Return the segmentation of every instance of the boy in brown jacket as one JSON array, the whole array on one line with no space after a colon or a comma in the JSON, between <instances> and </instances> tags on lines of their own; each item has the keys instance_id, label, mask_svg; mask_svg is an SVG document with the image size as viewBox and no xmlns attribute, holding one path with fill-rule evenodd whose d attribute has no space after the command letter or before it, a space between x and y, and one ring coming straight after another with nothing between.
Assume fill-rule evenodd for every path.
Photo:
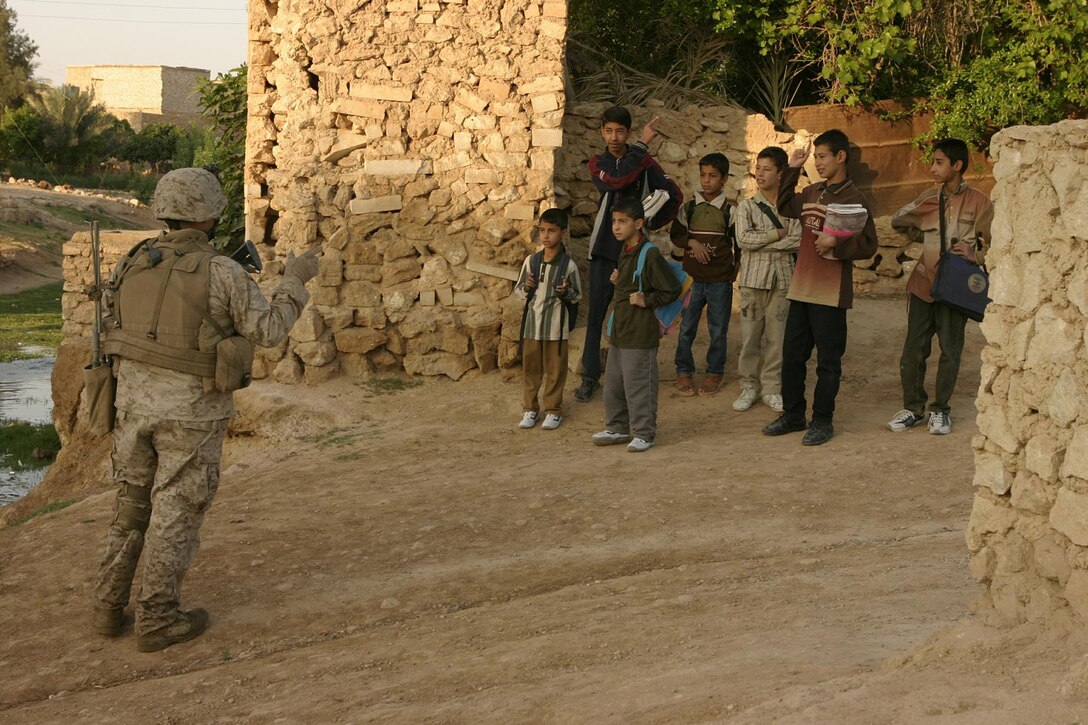
<instances>
[{"instance_id":1,"label":"boy in brown jacket","mask_svg":"<svg viewBox=\"0 0 1088 725\"><path fill-rule=\"evenodd\" d=\"M847 341L847 310L853 305L852 260L872 258L878 245L875 227L870 211L862 231L847 237L834 236L823 231L828 204L859 204L869 210L868 201L847 175L849 139L841 130L829 130L816 137L812 146L816 169L823 181L806 187L799 195L796 190L801 171L809 155L808 149L795 150L782 180L778 200L778 210L782 216L801 220L802 236L788 296L790 303L784 335L782 377L783 414L763 429L763 434L777 436L809 428L801 443L812 446L821 445L833 438L833 414L841 377L841 361ZM807 425L805 391L806 366L814 347L817 352L817 381L814 393L811 428Z\"/></svg>"}]
</instances>

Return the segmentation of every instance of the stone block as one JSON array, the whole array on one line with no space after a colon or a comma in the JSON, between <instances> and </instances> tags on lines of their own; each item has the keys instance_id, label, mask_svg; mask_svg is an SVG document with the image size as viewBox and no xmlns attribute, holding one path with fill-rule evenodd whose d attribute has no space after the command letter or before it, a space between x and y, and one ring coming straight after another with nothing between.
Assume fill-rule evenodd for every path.
<instances>
[{"instance_id":1,"label":"stone block","mask_svg":"<svg viewBox=\"0 0 1088 725\"><path fill-rule=\"evenodd\" d=\"M428 243L428 248L435 253L441 255L450 265L459 266L464 264L468 258L468 253L462 238L458 236L442 236Z\"/></svg>"},{"instance_id":2,"label":"stone block","mask_svg":"<svg viewBox=\"0 0 1088 725\"><path fill-rule=\"evenodd\" d=\"M437 296L435 290L431 289L422 289L420 292L420 305L426 307L434 307L437 303Z\"/></svg>"},{"instance_id":3,"label":"stone block","mask_svg":"<svg viewBox=\"0 0 1088 725\"><path fill-rule=\"evenodd\" d=\"M535 147L561 147L563 144L563 133L562 129L548 129L536 128L532 130L532 145Z\"/></svg>"},{"instance_id":4,"label":"stone block","mask_svg":"<svg viewBox=\"0 0 1088 725\"><path fill-rule=\"evenodd\" d=\"M1071 574L1071 568L1065 548L1053 535L1048 535L1034 541L1033 559L1038 573L1042 576L1059 582L1064 585Z\"/></svg>"},{"instance_id":5,"label":"stone block","mask_svg":"<svg viewBox=\"0 0 1088 725\"><path fill-rule=\"evenodd\" d=\"M384 120L387 108L386 104L378 102L354 99L340 98L335 100L330 104L330 108L333 112L362 118L374 119L380 121Z\"/></svg>"},{"instance_id":6,"label":"stone block","mask_svg":"<svg viewBox=\"0 0 1088 725\"><path fill-rule=\"evenodd\" d=\"M505 100L511 96L511 87L510 83L498 80L487 78L480 80L479 87L480 93L493 99L501 100Z\"/></svg>"},{"instance_id":7,"label":"stone block","mask_svg":"<svg viewBox=\"0 0 1088 725\"><path fill-rule=\"evenodd\" d=\"M556 92L564 90L564 82L562 76L558 75L552 76L541 76L527 83L518 85L518 92L524 95L534 95L549 92Z\"/></svg>"},{"instance_id":8,"label":"stone block","mask_svg":"<svg viewBox=\"0 0 1088 725\"><path fill-rule=\"evenodd\" d=\"M468 117L463 121L462 126L467 129L472 130L489 130L497 127L497 117L490 115L474 115Z\"/></svg>"},{"instance_id":9,"label":"stone block","mask_svg":"<svg viewBox=\"0 0 1088 725\"><path fill-rule=\"evenodd\" d=\"M567 2L546 2L543 3L542 15L545 17L556 18L567 18Z\"/></svg>"},{"instance_id":10,"label":"stone block","mask_svg":"<svg viewBox=\"0 0 1088 725\"><path fill-rule=\"evenodd\" d=\"M460 90L455 97L456 102L468 108L477 114L482 114L488 105L488 101L484 99L472 92L467 90Z\"/></svg>"},{"instance_id":11,"label":"stone block","mask_svg":"<svg viewBox=\"0 0 1088 725\"><path fill-rule=\"evenodd\" d=\"M982 582L989 582L993 576L996 566L996 556L993 550L989 547L984 547L982 550L972 556L969 561L969 571L976 580Z\"/></svg>"},{"instance_id":12,"label":"stone block","mask_svg":"<svg viewBox=\"0 0 1088 725\"><path fill-rule=\"evenodd\" d=\"M1034 474L1022 470L1017 473L1012 486L1011 503L1017 510L1026 511L1044 516L1049 514L1054 499L1053 489L1040 478Z\"/></svg>"},{"instance_id":13,"label":"stone block","mask_svg":"<svg viewBox=\"0 0 1088 725\"><path fill-rule=\"evenodd\" d=\"M331 307L339 304L340 296L340 288L333 286L316 286L310 290L311 294L311 301L313 305Z\"/></svg>"},{"instance_id":14,"label":"stone block","mask_svg":"<svg viewBox=\"0 0 1088 725\"><path fill-rule=\"evenodd\" d=\"M1016 512L1007 505L994 498L988 492L975 494L971 516L966 530L965 537L970 552L977 552L981 550L988 534L1003 533L1012 527L1016 519Z\"/></svg>"},{"instance_id":15,"label":"stone block","mask_svg":"<svg viewBox=\"0 0 1088 725\"><path fill-rule=\"evenodd\" d=\"M1050 524L1058 531L1080 546L1088 546L1088 494L1079 493L1067 488L1060 488L1056 500L1051 510L1049 518Z\"/></svg>"},{"instance_id":16,"label":"stone block","mask_svg":"<svg viewBox=\"0 0 1088 725\"><path fill-rule=\"evenodd\" d=\"M997 445L1010 453L1017 453L1020 447L1019 440L1011 428L1004 409L998 406L990 406L978 415L977 421L980 432Z\"/></svg>"},{"instance_id":17,"label":"stone block","mask_svg":"<svg viewBox=\"0 0 1088 725\"><path fill-rule=\"evenodd\" d=\"M436 290L437 295L440 303L445 306L453 306L454 294L452 287L441 287Z\"/></svg>"},{"instance_id":18,"label":"stone block","mask_svg":"<svg viewBox=\"0 0 1088 725\"><path fill-rule=\"evenodd\" d=\"M336 378L340 372L340 365L338 360L334 360L329 363L321 366L316 366L306 365L304 371L303 380L306 385L313 386L324 384Z\"/></svg>"},{"instance_id":19,"label":"stone block","mask_svg":"<svg viewBox=\"0 0 1088 725\"><path fill-rule=\"evenodd\" d=\"M526 221L533 221L535 217L535 207L530 204L509 204L504 209L504 216L506 219Z\"/></svg>"},{"instance_id":20,"label":"stone block","mask_svg":"<svg viewBox=\"0 0 1088 725\"><path fill-rule=\"evenodd\" d=\"M1064 460L1060 469L1060 476L1064 478L1072 476L1083 479L1088 480L1088 426L1081 426L1074 433L1073 437L1066 450Z\"/></svg>"},{"instance_id":21,"label":"stone block","mask_svg":"<svg viewBox=\"0 0 1088 725\"><path fill-rule=\"evenodd\" d=\"M289 338L297 342L310 342L317 341L325 331L325 324L322 315L312 306L307 306L302 312L290 331Z\"/></svg>"},{"instance_id":22,"label":"stone block","mask_svg":"<svg viewBox=\"0 0 1088 725\"><path fill-rule=\"evenodd\" d=\"M297 357L293 354L289 354L279 361L273 371L272 376L275 381L284 384L297 384L301 382L303 378L303 368L301 363Z\"/></svg>"},{"instance_id":23,"label":"stone block","mask_svg":"<svg viewBox=\"0 0 1088 725\"><path fill-rule=\"evenodd\" d=\"M383 308L379 307L366 307L354 309L354 325L358 327L364 327L374 329L382 329L386 327L387 319Z\"/></svg>"},{"instance_id":24,"label":"stone block","mask_svg":"<svg viewBox=\"0 0 1088 725\"><path fill-rule=\"evenodd\" d=\"M364 135L353 133L341 135L328 153L326 153L322 160L329 163L335 163L346 157L356 150L363 148L369 143L369 139Z\"/></svg>"},{"instance_id":25,"label":"stone block","mask_svg":"<svg viewBox=\"0 0 1088 725\"><path fill-rule=\"evenodd\" d=\"M390 195L368 199L353 199L349 204L349 211L353 214L362 214L383 212L400 210L402 207L402 201L400 195Z\"/></svg>"},{"instance_id":26,"label":"stone block","mask_svg":"<svg viewBox=\"0 0 1088 725\"><path fill-rule=\"evenodd\" d=\"M335 344L338 351L346 353L367 353L385 344L387 337L384 331L357 327L350 327L338 331L334 333Z\"/></svg>"},{"instance_id":27,"label":"stone block","mask_svg":"<svg viewBox=\"0 0 1088 725\"><path fill-rule=\"evenodd\" d=\"M453 306L476 306L485 304L486 301L482 294L475 292L463 292L455 290L453 294Z\"/></svg>"},{"instance_id":28,"label":"stone block","mask_svg":"<svg viewBox=\"0 0 1088 725\"><path fill-rule=\"evenodd\" d=\"M454 380L459 380L469 370L475 367L475 362L470 354L460 354L437 351L423 354L406 354L403 361L405 371L411 374L433 376L444 375Z\"/></svg>"},{"instance_id":29,"label":"stone block","mask_svg":"<svg viewBox=\"0 0 1088 725\"><path fill-rule=\"evenodd\" d=\"M545 20L540 23L540 27L539 31L540 35L558 40L564 40L566 36L566 24L562 23Z\"/></svg>"},{"instance_id":30,"label":"stone block","mask_svg":"<svg viewBox=\"0 0 1088 725\"><path fill-rule=\"evenodd\" d=\"M326 365L336 358L336 346L330 339L310 342L304 342L296 344L293 351L307 366L313 366L318 367Z\"/></svg>"},{"instance_id":31,"label":"stone block","mask_svg":"<svg viewBox=\"0 0 1088 725\"><path fill-rule=\"evenodd\" d=\"M465 182L469 184L487 184L496 186L502 183L502 178L500 174L492 169L482 168L470 168L465 170Z\"/></svg>"},{"instance_id":32,"label":"stone block","mask_svg":"<svg viewBox=\"0 0 1088 725\"><path fill-rule=\"evenodd\" d=\"M361 281L346 282L342 288L342 292L345 305L356 308L378 307L381 303L381 289L373 283Z\"/></svg>"},{"instance_id":33,"label":"stone block","mask_svg":"<svg viewBox=\"0 0 1088 725\"><path fill-rule=\"evenodd\" d=\"M403 257L388 262L381 267L382 281L383 286L388 287L409 281L419 276L423 266L416 257Z\"/></svg>"},{"instance_id":34,"label":"stone block","mask_svg":"<svg viewBox=\"0 0 1088 725\"><path fill-rule=\"evenodd\" d=\"M531 102L534 113L546 113L559 109L559 103L557 95L552 93L532 97Z\"/></svg>"},{"instance_id":35,"label":"stone block","mask_svg":"<svg viewBox=\"0 0 1088 725\"><path fill-rule=\"evenodd\" d=\"M1057 441L1043 434L1039 434L1030 439L1025 447L1025 468L1047 481L1057 481L1062 457L1062 448Z\"/></svg>"},{"instance_id":36,"label":"stone block","mask_svg":"<svg viewBox=\"0 0 1088 725\"><path fill-rule=\"evenodd\" d=\"M1081 415L1085 408L1086 398L1083 388L1069 368L1065 368L1061 371L1049 397L1047 407L1047 412L1052 421L1063 427L1067 427Z\"/></svg>"},{"instance_id":37,"label":"stone block","mask_svg":"<svg viewBox=\"0 0 1088 725\"><path fill-rule=\"evenodd\" d=\"M975 464L974 485L990 488L996 495L1004 495L1012 488L1013 474L1005 468L1000 456L986 451L978 451L975 456Z\"/></svg>"},{"instance_id":38,"label":"stone block","mask_svg":"<svg viewBox=\"0 0 1088 725\"><path fill-rule=\"evenodd\" d=\"M432 164L429 160L415 159L404 159L402 160L367 160L364 165L364 173L368 175L409 176L430 173Z\"/></svg>"},{"instance_id":39,"label":"stone block","mask_svg":"<svg viewBox=\"0 0 1088 725\"><path fill-rule=\"evenodd\" d=\"M351 96L358 98L399 102L411 102L413 95L412 88L369 84L353 81L350 85L349 92Z\"/></svg>"},{"instance_id":40,"label":"stone block","mask_svg":"<svg viewBox=\"0 0 1088 725\"><path fill-rule=\"evenodd\" d=\"M1088 619L1088 571L1081 569L1075 569L1071 573L1063 591L1064 596L1072 608L1083 619Z\"/></svg>"}]
</instances>

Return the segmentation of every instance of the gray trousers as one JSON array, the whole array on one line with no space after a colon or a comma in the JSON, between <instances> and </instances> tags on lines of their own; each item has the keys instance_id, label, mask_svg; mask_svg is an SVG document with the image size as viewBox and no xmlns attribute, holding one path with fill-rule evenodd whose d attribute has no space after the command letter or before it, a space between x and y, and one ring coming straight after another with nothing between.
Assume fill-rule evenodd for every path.
<instances>
[{"instance_id":1,"label":"gray trousers","mask_svg":"<svg viewBox=\"0 0 1088 725\"><path fill-rule=\"evenodd\" d=\"M650 442L655 440L658 399L658 382L657 348L646 349L620 348L612 346L609 350L605 372L603 393L606 429L616 433L627 433Z\"/></svg>"}]
</instances>

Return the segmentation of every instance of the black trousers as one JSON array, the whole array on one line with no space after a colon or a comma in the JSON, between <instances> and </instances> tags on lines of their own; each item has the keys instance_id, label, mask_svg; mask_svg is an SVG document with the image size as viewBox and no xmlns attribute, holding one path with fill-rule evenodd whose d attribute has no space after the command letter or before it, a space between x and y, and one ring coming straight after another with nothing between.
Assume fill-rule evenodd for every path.
<instances>
[{"instance_id":1,"label":"black trousers","mask_svg":"<svg viewBox=\"0 0 1088 725\"><path fill-rule=\"evenodd\" d=\"M790 300L785 328L782 370L782 390L784 413L793 422L805 421L807 406L805 391L807 363L815 346L817 353L817 379L813 399L813 422L831 423L841 379L841 360L846 348L847 334L847 309Z\"/></svg>"},{"instance_id":2,"label":"black trousers","mask_svg":"<svg viewBox=\"0 0 1088 725\"><path fill-rule=\"evenodd\" d=\"M587 325L582 360L582 378L598 382L602 373L600 352L602 328L605 320L605 316L613 297L614 287L609 278L616 267L616 261L596 257L590 261L588 291Z\"/></svg>"}]
</instances>

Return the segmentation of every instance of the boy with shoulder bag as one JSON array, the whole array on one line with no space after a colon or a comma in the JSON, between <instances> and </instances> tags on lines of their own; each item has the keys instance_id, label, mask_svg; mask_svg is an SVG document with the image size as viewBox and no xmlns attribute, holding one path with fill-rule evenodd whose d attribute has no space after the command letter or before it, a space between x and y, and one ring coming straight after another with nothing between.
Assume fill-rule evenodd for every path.
<instances>
[{"instance_id":1,"label":"boy with shoulder bag","mask_svg":"<svg viewBox=\"0 0 1088 725\"><path fill-rule=\"evenodd\" d=\"M955 307L934 300L932 289L941 265L942 249L980 266L984 261L984 244L988 243L994 208L986 194L968 185L962 178L970 159L968 148L963 140L948 138L934 143L931 176L940 186L923 192L916 200L899 210L893 218L891 227L913 241L923 243L923 253L907 282L908 300L908 326L900 362L904 408L893 416L886 427L895 432L905 431L926 421L929 434L944 435L951 432L950 401L958 375L968 315ZM927 361L935 333L941 349L936 379L935 400L927 407L927 395L924 385Z\"/></svg>"}]
</instances>

